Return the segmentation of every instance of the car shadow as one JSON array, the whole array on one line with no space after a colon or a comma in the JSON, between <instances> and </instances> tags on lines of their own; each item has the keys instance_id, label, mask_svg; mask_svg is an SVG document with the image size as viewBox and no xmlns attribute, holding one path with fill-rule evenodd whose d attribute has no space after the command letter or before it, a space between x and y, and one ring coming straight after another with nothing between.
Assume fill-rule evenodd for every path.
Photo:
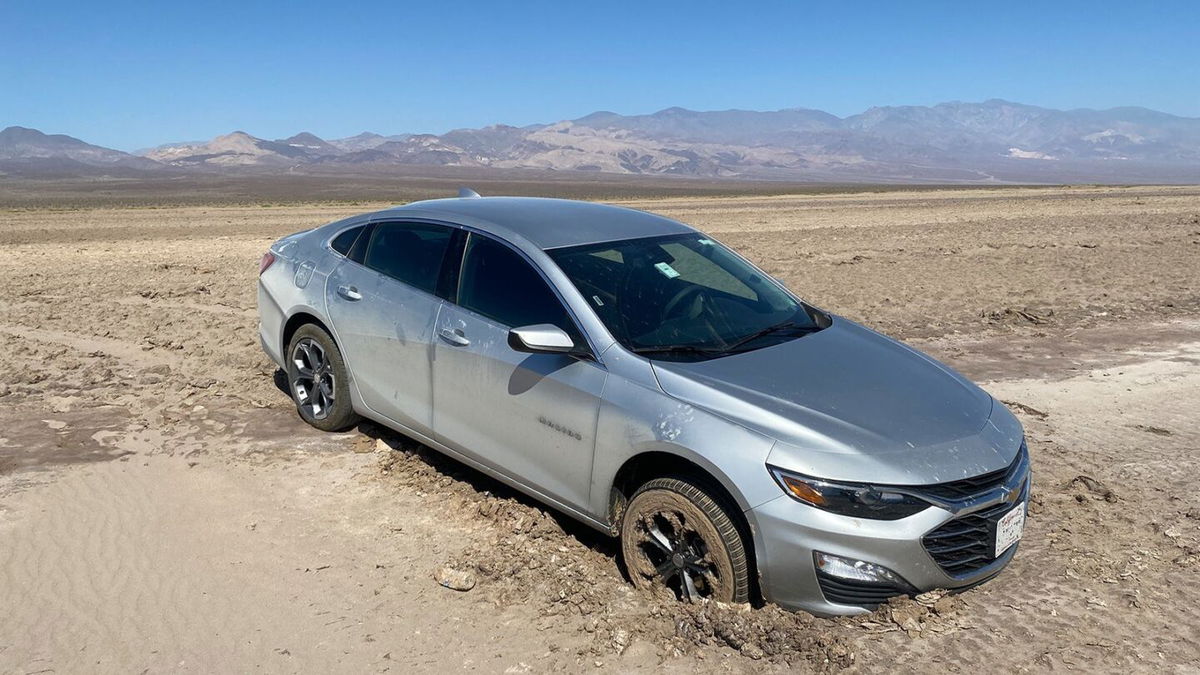
<instances>
[{"instance_id":1,"label":"car shadow","mask_svg":"<svg viewBox=\"0 0 1200 675\"><path fill-rule=\"evenodd\" d=\"M530 390L546 377L570 365L576 361L574 357L556 354L531 354L521 361L513 370L508 382L507 390L510 395L520 395Z\"/></svg>"},{"instance_id":2,"label":"car shadow","mask_svg":"<svg viewBox=\"0 0 1200 675\"><path fill-rule=\"evenodd\" d=\"M291 393L286 372L282 369L276 368L273 374L273 383L290 401L291 397Z\"/></svg>"}]
</instances>

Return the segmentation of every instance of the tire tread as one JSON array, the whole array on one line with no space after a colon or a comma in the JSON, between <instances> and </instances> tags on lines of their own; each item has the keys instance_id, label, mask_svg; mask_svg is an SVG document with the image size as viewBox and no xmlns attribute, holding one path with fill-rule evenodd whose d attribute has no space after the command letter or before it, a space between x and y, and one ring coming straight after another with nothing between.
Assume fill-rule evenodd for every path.
<instances>
[{"instance_id":1,"label":"tire tread","mask_svg":"<svg viewBox=\"0 0 1200 675\"><path fill-rule=\"evenodd\" d=\"M334 369L339 385L334 408L326 418L319 420L306 418L297 405L297 412L305 422L318 429L333 432L346 430L356 425L362 419L354 410L350 397L349 382L349 374L336 341L325 329L314 323L306 323L297 328L287 346L286 356L289 360L297 342L303 338L307 337L321 342ZM291 390L291 366L289 362L287 372L289 394L295 397Z\"/></svg>"},{"instance_id":2,"label":"tire tread","mask_svg":"<svg viewBox=\"0 0 1200 675\"><path fill-rule=\"evenodd\" d=\"M730 558L735 580L734 603L744 603L750 601L750 581L748 556L746 554L746 544L736 524L727 512L727 508L717 501L701 486L701 482L689 476L668 476L649 480L638 488L630 498L631 503L640 494L649 490L660 489L677 493L690 501L704 513L716 528L723 541L721 542Z\"/></svg>"}]
</instances>

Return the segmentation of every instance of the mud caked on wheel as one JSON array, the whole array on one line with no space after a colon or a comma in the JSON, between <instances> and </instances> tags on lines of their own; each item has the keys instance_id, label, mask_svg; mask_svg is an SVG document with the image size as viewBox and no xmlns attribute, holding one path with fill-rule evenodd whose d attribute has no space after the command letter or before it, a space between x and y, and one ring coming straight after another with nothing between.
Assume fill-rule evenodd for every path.
<instances>
[{"instance_id":1,"label":"mud caked on wheel","mask_svg":"<svg viewBox=\"0 0 1200 675\"><path fill-rule=\"evenodd\" d=\"M647 482L636 491L624 512L620 532L623 557L631 579L638 588L650 588L660 584L673 591L678 598L688 601L707 599L731 603L749 602L750 582L745 545L733 520L722 505L712 498L707 491L687 478L659 478Z\"/></svg>"},{"instance_id":2,"label":"mud caked on wheel","mask_svg":"<svg viewBox=\"0 0 1200 675\"><path fill-rule=\"evenodd\" d=\"M324 431L339 431L353 426L359 419L352 407L346 368L339 350L330 335L317 325L307 324L298 329L293 336L287 349L287 373L290 392L296 404L300 416L311 425Z\"/></svg>"}]
</instances>

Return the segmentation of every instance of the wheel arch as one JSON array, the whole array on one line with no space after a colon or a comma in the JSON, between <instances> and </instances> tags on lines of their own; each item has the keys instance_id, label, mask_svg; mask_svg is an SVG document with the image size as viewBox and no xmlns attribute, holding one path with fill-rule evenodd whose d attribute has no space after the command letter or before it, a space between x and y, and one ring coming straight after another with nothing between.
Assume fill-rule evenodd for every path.
<instances>
[{"instance_id":1,"label":"wheel arch","mask_svg":"<svg viewBox=\"0 0 1200 675\"><path fill-rule=\"evenodd\" d=\"M305 308L293 312L285 323L281 335L280 353L287 359L287 350L291 340L297 330L305 324L314 324L326 332L340 349L340 345L335 334L323 320Z\"/></svg>"},{"instance_id":2,"label":"wheel arch","mask_svg":"<svg viewBox=\"0 0 1200 675\"><path fill-rule=\"evenodd\" d=\"M744 498L739 492L731 488L731 481L719 469L698 456L694 458L668 449L659 448L645 450L627 458L614 475L610 491L608 517L613 534L618 534L625 507L637 488L653 479L673 476L692 479L708 491L713 499L724 506L743 539L750 569L757 573L751 575L751 598L761 598L761 570L759 566L759 538L755 536L755 528Z\"/></svg>"}]
</instances>

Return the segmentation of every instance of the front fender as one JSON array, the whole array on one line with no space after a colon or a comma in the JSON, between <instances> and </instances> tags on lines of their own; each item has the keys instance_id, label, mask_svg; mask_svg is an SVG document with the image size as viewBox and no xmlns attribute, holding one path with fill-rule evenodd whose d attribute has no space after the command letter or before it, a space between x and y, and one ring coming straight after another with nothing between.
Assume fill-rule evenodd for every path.
<instances>
[{"instance_id":1,"label":"front fender","mask_svg":"<svg viewBox=\"0 0 1200 675\"><path fill-rule=\"evenodd\" d=\"M699 466L723 487L743 513L749 528L759 578L763 587L767 587L766 570L757 562L765 559L763 540L753 508L779 496L781 491L766 469L766 459L775 443L772 439L673 398L654 388L619 377L609 379L599 413L590 497L592 516L611 527L610 502L614 479L623 465L632 458L649 452L668 453Z\"/></svg>"},{"instance_id":2,"label":"front fender","mask_svg":"<svg viewBox=\"0 0 1200 675\"><path fill-rule=\"evenodd\" d=\"M607 522L610 495L617 472L630 458L650 452L668 453L700 466L724 487L743 512L779 495L779 489L764 467L774 440L708 412L677 400L656 389L620 378L610 378L599 413L596 448L590 497L591 509L596 517Z\"/></svg>"}]
</instances>

